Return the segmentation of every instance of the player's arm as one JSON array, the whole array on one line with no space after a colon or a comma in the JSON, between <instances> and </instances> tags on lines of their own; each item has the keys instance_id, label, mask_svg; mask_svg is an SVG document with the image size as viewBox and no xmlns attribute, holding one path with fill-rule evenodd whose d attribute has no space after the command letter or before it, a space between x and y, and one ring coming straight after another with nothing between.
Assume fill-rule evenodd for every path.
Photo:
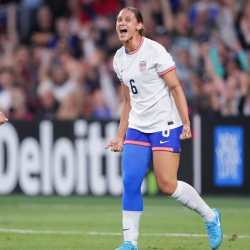
<instances>
[{"instance_id":1,"label":"player's arm","mask_svg":"<svg viewBox=\"0 0 250 250\"><path fill-rule=\"evenodd\" d=\"M0 110L0 125L1 125L7 121L8 121L8 120Z\"/></svg>"},{"instance_id":2,"label":"player's arm","mask_svg":"<svg viewBox=\"0 0 250 250\"><path fill-rule=\"evenodd\" d=\"M180 139L188 139L192 137L191 133L189 116L188 115L188 107L186 99L182 88L179 82L176 72L176 70L175 69L164 75L163 74L163 78L165 82L173 96L177 108L183 124L183 131L181 135L180 134Z\"/></svg>"},{"instance_id":3,"label":"player's arm","mask_svg":"<svg viewBox=\"0 0 250 250\"><path fill-rule=\"evenodd\" d=\"M121 84L124 96L124 102L121 115L120 123L117 134L117 137L125 138L128 127L128 123L129 115L131 109L130 96L129 88L122 82Z\"/></svg>"},{"instance_id":4,"label":"player's arm","mask_svg":"<svg viewBox=\"0 0 250 250\"><path fill-rule=\"evenodd\" d=\"M123 90L124 96L124 102L122 110L120 122L117 134L115 138L109 142L105 149L107 149L110 147L111 147L111 151L115 151L122 152L124 144L124 141L128 127L128 123L129 115L131 109L130 98L129 88L122 82L121 85Z\"/></svg>"}]
</instances>

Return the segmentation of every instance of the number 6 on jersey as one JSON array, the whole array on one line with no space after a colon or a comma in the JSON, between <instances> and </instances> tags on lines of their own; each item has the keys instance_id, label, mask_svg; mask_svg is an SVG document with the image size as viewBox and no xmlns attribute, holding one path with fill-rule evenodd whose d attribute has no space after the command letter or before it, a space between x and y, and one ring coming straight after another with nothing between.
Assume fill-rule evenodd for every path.
<instances>
[{"instance_id":1,"label":"number 6 on jersey","mask_svg":"<svg viewBox=\"0 0 250 250\"><path fill-rule=\"evenodd\" d=\"M131 89L133 94L137 94L138 92L136 86L135 86L131 84L136 82L132 79L130 81Z\"/></svg>"}]
</instances>

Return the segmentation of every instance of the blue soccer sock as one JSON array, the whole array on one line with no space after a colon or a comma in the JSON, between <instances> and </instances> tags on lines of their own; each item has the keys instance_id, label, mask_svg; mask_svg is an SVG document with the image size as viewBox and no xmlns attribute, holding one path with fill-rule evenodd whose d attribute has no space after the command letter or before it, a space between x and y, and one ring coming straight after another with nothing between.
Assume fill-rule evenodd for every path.
<instances>
[{"instance_id":1,"label":"blue soccer sock","mask_svg":"<svg viewBox=\"0 0 250 250\"><path fill-rule=\"evenodd\" d=\"M123 150L123 182L124 186L123 199L123 222L124 242L129 241L136 246L139 233L139 224L143 209L143 201L141 193L141 186L149 164L151 160L152 156L152 152L150 147L146 147L142 146L126 144Z\"/></svg>"},{"instance_id":2,"label":"blue soccer sock","mask_svg":"<svg viewBox=\"0 0 250 250\"><path fill-rule=\"evenodd\" d=\"M141 192L141 186L147 170L149 164L152 158L152 152L150 147L139 146L137 145L125 144L123 151L123 161L122 159L123 167L123 182L124 186L123 199L122 201L123 205L123 210L128 211L143 211L143 202Z\"/></svg>"}]
</instances>

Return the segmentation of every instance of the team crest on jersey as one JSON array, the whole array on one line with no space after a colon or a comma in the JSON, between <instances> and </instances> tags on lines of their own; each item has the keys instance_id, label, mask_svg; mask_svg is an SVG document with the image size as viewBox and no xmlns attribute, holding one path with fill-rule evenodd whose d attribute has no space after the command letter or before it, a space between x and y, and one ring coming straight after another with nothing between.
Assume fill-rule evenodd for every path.
<instances>
[{"instance_id":1,"label":"team crest on jersey","mask_svg":"<svg viewBox=\"0 0 250 250\"><path fill-rule=\"evenodd\" d=\"M139 69L142 74L145 70L146 68L146 61L141 61L139 64Z\"/></svg>"}]
</instances>

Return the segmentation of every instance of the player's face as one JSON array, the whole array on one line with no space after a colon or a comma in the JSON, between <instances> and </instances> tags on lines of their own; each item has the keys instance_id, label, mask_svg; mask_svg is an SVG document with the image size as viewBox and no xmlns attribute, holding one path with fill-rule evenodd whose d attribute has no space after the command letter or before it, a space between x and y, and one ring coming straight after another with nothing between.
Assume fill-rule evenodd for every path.
<instances>
[{"instance_id":1,"label":"player's face","mask_svg":"<svg viewBox=\"0 0 250 250\"><path fill-rule=\"evenodd\" d=\"M142 23L138 23L134 13L129 10L125 9L119 13L119 14L117 18L116 29L117 33L119 37L120 41L125 42L127 41L134 36L135 33L139 31L142 25Z\"/></svg>"}]
</instances>

